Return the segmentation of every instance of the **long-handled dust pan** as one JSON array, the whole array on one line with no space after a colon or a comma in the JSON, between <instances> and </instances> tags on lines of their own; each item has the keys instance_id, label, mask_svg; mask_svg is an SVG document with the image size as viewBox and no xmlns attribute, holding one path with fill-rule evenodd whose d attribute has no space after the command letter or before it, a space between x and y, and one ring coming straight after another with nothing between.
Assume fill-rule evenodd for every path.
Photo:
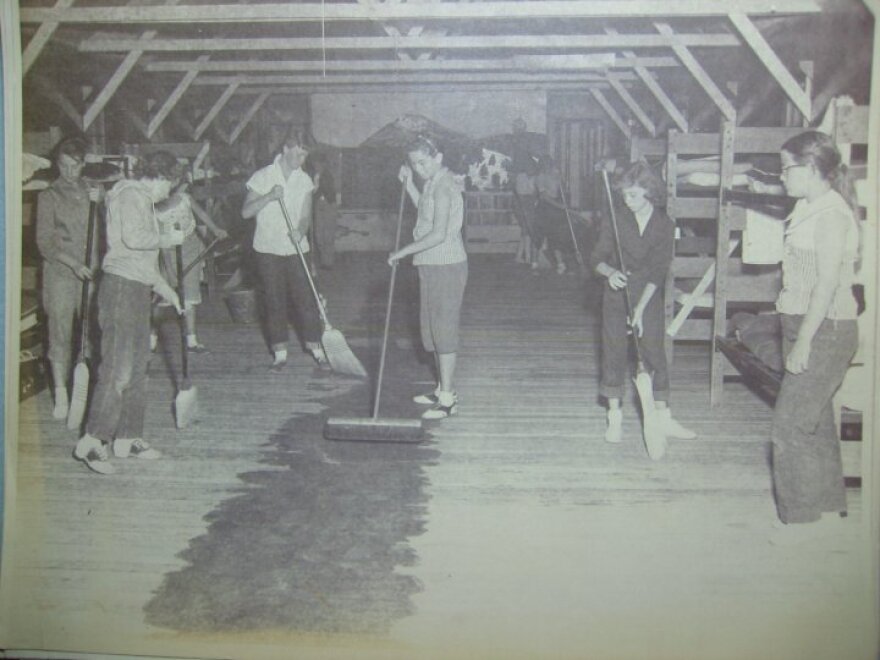
<instances>
[{"instance_id":1,"label":"long-handled dust pan","mask_svg":"<svg viewBox=\"0 0 880 660\"><path fill-rule=\"evenodd\" d=\"M80 310L80 347L78 359L73 375L73 384L66 425L69 430L79 429L82 423L87 405L90 377L88 364L89 354L90 304L90 279L84 279L82 286L82 294ZM85 266L91 268L91 260L94 243L94 238L97 210L97 202L91 201L89 207L85 261Z\"/></svg>"},{"instance_id":2,"label":"long-handled dust pan","mask_svg":"<svg viewBox=\"0 0 880 660\"><path fill-rule=\"evenodd\" d=\"M324 438L335 440L377 442L418 442L423 439L422 420L379 418L379 408L384 371L397 267L396 260L392 266L376 389L373 405L372 418L329 418L324 426ZM401 194L395 243L395 252L399 248L403 210L405 201L406 187L405 182Z\"/></svg>"},{"instance_id":3,"label":"long-handled dust pan","mask_svg":"<svg viewBox=\"0 0 880 660\"><path fill-rule=\"evenodd\" d=\"M178 392L175 399L174 406L176 425L178 429L184 429L198 418L198 398L197 389L192 383L189 376L187 341L186 314L183 270L182 245L175 247L176 256L177 290L180 303L184 311L180 316L181 336L182 373L178 388Z\"/></svg>"},{"instance_id":4,"label":"long-handled dust pan","mask_svg":"<svg viewBox=\"0 0 880 660\"><path fill-rule=\"evenodd\" d=\"M306 276L314 297L324 328L321 338L321 343L332 370L338 373L360 377L366 377L367 373L362 364L349 347L342 333L330 325L325 308L314 282L310 269L295 237L295 228L283 200L278 200L288 227L289 237L301 261Z\"/></svg>"},{"instance_id":5,"label":"long-handled dust pan","mask_svg":"<svg viewBox=\"0 0 880 660\"><path fill-rule=\"evenodd\" d=\"M643 436L647 452L651 460L659 460L665 455L667 444L667 438L660 425L656 409L653 393L652 379L645 366L640 349L637 333L633 328L631 333L637 358L637 368L634 380L642 411L643 421ZM607 172L603 170L602 174L615 241L616 248L621 272L626 273L616 219L616 215ZM627 312L628 320L632 320L632 307L628 287L624 287L623 291Z\"/></svg>"}]
</instances>

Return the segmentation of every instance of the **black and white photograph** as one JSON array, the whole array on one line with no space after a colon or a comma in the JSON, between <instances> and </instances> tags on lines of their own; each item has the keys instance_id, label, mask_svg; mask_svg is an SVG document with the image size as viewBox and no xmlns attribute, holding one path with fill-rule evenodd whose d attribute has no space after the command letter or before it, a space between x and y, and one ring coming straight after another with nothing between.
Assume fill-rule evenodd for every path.
<instances>
[{"instance_id":1,"label":"black and white photograph","mask_svg":"<svg viewBox=\"0 0 880 660\"><path fill-rule=\"evenodd\" d=\"M877 408L880 98L879 0L10 0L1 4L5 258L0 658L72 658L491 660L873 660L880 658L880 470Z\"/></svg>"}]
</instances>

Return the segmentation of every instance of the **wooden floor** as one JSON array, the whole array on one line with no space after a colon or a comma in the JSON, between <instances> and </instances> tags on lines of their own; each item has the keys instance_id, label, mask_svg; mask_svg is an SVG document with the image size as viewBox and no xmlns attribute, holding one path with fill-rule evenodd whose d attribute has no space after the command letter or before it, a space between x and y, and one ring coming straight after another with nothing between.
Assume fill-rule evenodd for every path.
<instances>
[{"instance_id":1,"label":"wooden floor","mask_svg":"<svg viewBox=\"0 0 880 660\"><path fill-rule=\"evenodd\" d=\"M194 358L191 366L201 406L200 424L177 432L170 407L175 394L174 326L162 327L165 347L152 360L146 438L166 454L161 461L115 460L117 475L100 477L70 458L76 435L51 419L51 398L45 391L21 405L14 535L14 553L4 556L6 619L11 648L168 655L179 657L576 658L868 658L874 641L860 490L849 490L850 514L837 534L796 545L778 545L768 463L770 409L742 385L730 384L719 409L708 406L708 354L700 345L679 350L673 369L673 408L678 419L699 433L697 440L672 442L663 462L650 462L641 443L635 403L627 400L622 445L603 443L604 412L597 398L596 293L574 276L529 272L506 256L475 255L471 260L458 373L460 414L430 427L428 441L416 446L331 442L320 437L327 415L368 416L371 386L323 372L295 349L287 374L268 375L269 356L258 327L232 323L219 293L201 308L200 335L213 353ZM341 255L336 269L320 275L332 320L374 374L388 272L379 255ZM381 416L413 417L420 411L408 398L434 384L417 342L414 272L402 268Z\"/></svg>"}]
</instances>

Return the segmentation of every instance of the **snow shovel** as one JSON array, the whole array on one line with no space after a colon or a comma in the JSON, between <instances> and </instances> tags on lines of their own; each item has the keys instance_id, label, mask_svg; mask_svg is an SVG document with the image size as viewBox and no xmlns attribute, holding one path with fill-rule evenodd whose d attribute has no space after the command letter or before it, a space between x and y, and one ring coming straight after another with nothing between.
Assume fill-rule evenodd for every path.
<instances>
[{"instance_id":1,"label":"snow shovel","mask_svg":"<svg viewBox=\"0 0 880 660\"><path fill-rule=\"evenodd\" d=\"M360 377L366 377L367 373L362 364L350 349L342 333L331 326L327 317L325 307L317 290L308 264L295 237L295 228L283 200L278 200L288 227L289 237L300 259L309 284L314 296L319 313L324 326L324 330L321 337L321 343L332 370L338 373Z\"/></svg>"},{"instance_id":2,"label":"snow shovel","mask_svg":"<svg viewBox=\"0 0 880 660\"><path fill-rule=\"evenodd\" d=\"M80 429L85 412L88 395L90 376L87 360L89 359L90 280L84 279L82 286L82 294L80 310L81 331L80 336L80 349L78 359L73 375L73 386L66 425L69 430ZM94 241L94 235L97 211L97 202L91 201L89 207L89 213L86 244L85 265L90 268Z\"/></svg>"},{"instance_id":3,"label":"snow shovel","mask_svg":"<svg viewBox=\"0 0 880 660\"><path fill-rule=\"evenodd\" d=\"M581 253L571 217L568 204L562 184L560 183L559 189L563 206L570 231L577 261L581 270L582 275L586 275L587 273L582 253Z\"/></svg>"},{"instance_id":4,"label":"snow shovel","mask_svg":"<svg viewBox=\"0 0 880 660\"><path fill-rule=\"evenodd\" d=\"M333 440L380 442L419 442L423 436L421 419L412 420L379 418L378 413L390 325L394 289L398 262L394 261L392 268L377 381L372 418L329 418L325 424L324 437ZM401 193L394 252L399 249L403 213L406 191L405 181Z\"/></svg>"},{"instance_id":5,"label":"snow shovel","mask_svg":"<svg viewBox=\"0 0 880 660\"><path fill-rule=\"evenodd\" d=\"M666 434L662 431L656 410L651 376L646 369L640 349L637 333L634 329L630 332L633 341L637 359L636 375L634 381L642 409L643 421L643 435L647 453L652 460L659 460L664 456L667 445ZM626 273L615 214L614 205L607 172L603 170L602 175L607 198L614 237L621 272ZM628 285L622 289L627 311L628 323L632 322L632 308Z\"/></svg>"},{"instance_id":6,"label":"snow shovel","mask_svg":"<svg viewBox=\"0 0 880 660\"><path fill-rule=\"evenodd\" d=\"M180 304L184 311L179 318L181 329L181 340L182 374L174 404L176 425L179 430L185 428L197 419L198 408L197 388L192 384L189 376L188 363L186 313L184 287L182 245L176 245L175 250L177 273L177 292Z\"/></svg>"}]
</instances>

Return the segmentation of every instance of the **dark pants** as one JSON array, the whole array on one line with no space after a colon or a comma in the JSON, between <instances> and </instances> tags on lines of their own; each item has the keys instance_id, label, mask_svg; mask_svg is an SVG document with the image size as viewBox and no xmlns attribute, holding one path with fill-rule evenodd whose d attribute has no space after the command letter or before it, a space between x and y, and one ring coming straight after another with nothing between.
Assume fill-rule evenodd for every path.
<instances>
[{"instance_id":1,"label":"dark pants","mask_svg":"<svg viewBox=\"0 0 880 660\"><path fill-rule=\"evenodd\" d=\"M536 210L536 245L538 249L546 237L548 248L552 251L558 251L565 255L573 249L571 236L564 210L560 209L555 206L544 201L539 201Z\"/></svg>"},{"instance_id":2,"label":"dark pants","mask_svg":"<svg viewBox=\"0 0 880 660\"><path fill-rule=\"evenodd\" d=\"M101 360L98 371L97 382L90 408L86 427L88 434L105 442L118 438L131 439L142 438L146 403L147 372L150 353L149 341L151 306L151 286L106 273L101 276L98 294L98 320L101 333Z\"/></svg>"},{"instance_id":3,"label":"dark pants","mask_svg":"<svg viewBox=\"0 0 880 660\"><path fill-rule=\"evenodd\" d=\"M775 406L772 430L773 484L779 518L786 523L799 523L817 521L823 512L841 512L847 510L839 440L832 407L832 398L841 384L857 347L858 333L856 320L833 321L825 319L812 340L807 370L799 374L785 373ZM787 356L796 340L803 316L782 314L783 355Z\"/></svg>"},{"instance_id":4,"label":"dark pants","mask_svg":"<svg viewBox=\"0 0 880 660\"><path fill-rule=\"evenodd\" d=\"M629 345L632 340L627 333L627 311L623 291L612 291L605 283L603 292L602 315L602 345L600 395L606 398L621 398L624 393L625 379L629 370L628 365ZM667 401L669 397L669 378L664 343L665 327L662 289L657 289L643 313L643 335L638 341L645 368L652 373L654 400ZM644 287L638 286L629 292L634 305Z\"/></svg>"},{"instance_id":5,"label":"dark pants","mask_svg":"<svg viewBox=\"0 0 880 660\"><path fill-rule=\"evenodd\" d=\"M263 284L268 338L272 351L286 349L288 340L288 302L293 306L299 330L304 342L320 342L322 325L314 295L310 287L299 255L281 256L257 252L256 259L258 268Z\"/></svg>"}]
</instances>

